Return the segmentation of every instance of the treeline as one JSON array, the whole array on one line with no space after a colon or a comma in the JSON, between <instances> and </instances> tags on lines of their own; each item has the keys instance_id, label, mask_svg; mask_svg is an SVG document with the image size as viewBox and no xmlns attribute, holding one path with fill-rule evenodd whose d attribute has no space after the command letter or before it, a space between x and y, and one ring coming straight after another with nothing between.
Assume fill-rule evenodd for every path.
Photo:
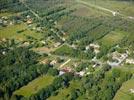
<instances>
[{"instance_id":1,"label":"treeline","mask_svg":"<svg viewBox=\"0 0 134 100\"><path fill-rule=\"evenodd\" d=\"M0 0L0 10L7 7L12 4L15 3L19 2L19 0Z\"/></svg>"},{"instance_id":2,"label":"treeline","mask_svg":"<svg viewBox=\"0 0 134 100\"><path fill-rule=\"evenodd\" d=\"M122 85L122 83L128 80L132 77L132 73L126 71L122 71L119 69L111 69L112 68L110 66L106 65L102 68L102 69L97 72L98 73L88 75L83 77L80 79L78 80L82 82L82 85L80 89L76 89L71 92L72 96L71 95L71 100L75 100L80 97L83 96L84 98L82 99L101 100L112 100L114 97L117 91ZM112 70L111 72L110 69Z\"/></svg>"}]
</instances>

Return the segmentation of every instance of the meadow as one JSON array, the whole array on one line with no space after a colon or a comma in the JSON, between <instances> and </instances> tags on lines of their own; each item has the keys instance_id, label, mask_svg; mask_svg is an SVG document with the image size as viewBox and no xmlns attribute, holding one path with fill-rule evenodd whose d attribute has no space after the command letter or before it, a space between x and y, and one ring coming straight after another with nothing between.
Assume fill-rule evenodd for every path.
<instances>
[{"instance_id":1,"label":"meadow","mask_svg":"<svg viewBox=\"0 0 134 100\"><path fill-rule=\"evenodd\" d=\"M12 94L16 95L20 95L26 97L28 97L36 93L41 89L44 88L49 85L53 82L54 78L55 77L47 75L43 75L35 79L29 83L25 86L24 86L19 89L13 92L15 93Z\"/></svg>"},{"instance_id":2,"label":"meadow","mask_svg":"<svg viewBox=\"0 0 134 100\"><path fill-rule=\"evenodd\" d=\"M122 87L118 90L113 100L132 100L133 97L134 99L134 95L130 92L130 89L133 89L134 85L133 82L134 84L134 79L133 78L129 80L128 81L123 83Z\"/></svg>"}]
</instances>

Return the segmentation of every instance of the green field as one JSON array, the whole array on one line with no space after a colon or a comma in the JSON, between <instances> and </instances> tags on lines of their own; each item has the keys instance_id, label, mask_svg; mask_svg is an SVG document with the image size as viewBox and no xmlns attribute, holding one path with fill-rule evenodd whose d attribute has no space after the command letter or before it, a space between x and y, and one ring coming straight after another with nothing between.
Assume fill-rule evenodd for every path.
<instances>
[{"instance_id":1,"label":"green field","mask_svg":"<svg viewBox=\"0 0 134 100\"><path fill-rule=\"evenodd\" d=\"M40 89L44 88L53 82L54 77L53 76L49 76L47 75L45 76L41 76L30 82L28 85L24 86L18 90L17 90L12 94L17 95L21 95L25 97L28 97L32 95L33 94L37 93Z\"/></svg>"},{"instance_id":2,"label":"green field","mask_svg":"<svg viewBox=\"0 0 134 100\"><path fill-rule=\"evenodd\" d=\"M111 32L103 37L103 38L98 41L99 43L105 46L112 46L116 44L120 43L120 42L127 34L127 33L119 31L113 31Z\"/></svg>"},{"instance_id":3,"label":"green field","mask_svg":"<svg viewBox=\"0 0 134 100\"><path fill-rule=\"evenodd\" d=\"M49 98L47 99L50 100L64 100L62 99L70 100L68 96L68 98L65 97L71 93L71 90L75 89L79 89L81 84L81 82L75 81L71 81L69 87L67 88L61 89L57 91L59 92L58 95L54 96L52 96Z\"/></svg>"},{"instance_id":4,"label":"green field","mask_svg":"<svg viewBox=\"0 0 134 100\"><path fill-rule=\"evenodd\" d=\"M9 26L2 28L0 28L0 39L5 38L13 38L21 40L26 40L26 36L30 36L34 38L38 39L42 37L42 34L41 33L37 33L33 31L32 31L26 27L29 27L24 23L20 23L22 24L18 24ZM16 32L18 31L22 31L20 30L25 30L23 32L19 33Z\"/></svg>"},{"instance_id":5,"label":"green field","mask_svg":"<svg viewBox=\"0 0 134 100\"><path fill-rule=\"evenodd\" d=\"M128 90L133 89L134 89L134 79L132 79L128 81L124 83L123 83L122 87L119 89L115 96L113 100L132 100L132 96L134 99L134 94L133 94Z\"/></svg>"}]
</instances>

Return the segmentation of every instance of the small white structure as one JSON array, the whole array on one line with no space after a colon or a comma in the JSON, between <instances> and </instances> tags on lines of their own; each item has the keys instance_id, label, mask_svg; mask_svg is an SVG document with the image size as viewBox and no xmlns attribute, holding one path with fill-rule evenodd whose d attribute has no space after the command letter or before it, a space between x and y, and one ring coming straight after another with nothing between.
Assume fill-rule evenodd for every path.
<instances>
[{"instance_id":1,"label":"small white structure","mask_svg":"<svg viewBox=\"0 0 134 100\"><path fill-rule=\"evenodd\" d=\"M41 42L42 44L46 44L46 42L42 40Z\"/></svg>"},{"instance_id":2,"label":"small white structure","mask_svg":"<svg viewBox=\"0 0 134 100\"><path fill-rule=\"evenodd\" d=\"M58 42L54 44L54 47L57 47L61 45L61 44L62 43Z\"/></svg>"},{"instance_id":3,"label":"small white structure","mask_svg":"<svg viewBox=\"0 0 134 100\"><path fill-rule=\"evenodd\" d=\"M130 92L134 94L134 89L130 89Z\"/></svg>"},{"instance_id":4,"label":"small white structure","mask_svg":"<svg viewBox=\"0 0 134 100\"><path fill-rule=\"evenodd\" d=\"M50 62L50 65L54 65L58 62L55 60L54 60Z\"/></svg>"},{"instance_id":5,"label":"small white structure","mask_svg":"<svg viewBox=\"0 0 134 100\"><path fill-rule=\"evenodd\" d=\"M4 55L7 53L4 51L1 53Z\"/></svg>"},{"instance_id":6,"label":"small white structure","mask_svg":"<svg viewBox=\"0 0 134 100\"><path fill-rule=\"evenodd\" d=\"M86 46L85 49L88 50L91 48L88 46Z\"/></svg>"},{"instance_id":7,"label":"small white structure","mask_svg":"<svg viewBox=\"0 0 134 100\"><path fill-rule=\"evenodd\" d=\"M63 75L65 72L64 71L60 71L59 74L59 76Z\"/></svg>"}]
</instances>

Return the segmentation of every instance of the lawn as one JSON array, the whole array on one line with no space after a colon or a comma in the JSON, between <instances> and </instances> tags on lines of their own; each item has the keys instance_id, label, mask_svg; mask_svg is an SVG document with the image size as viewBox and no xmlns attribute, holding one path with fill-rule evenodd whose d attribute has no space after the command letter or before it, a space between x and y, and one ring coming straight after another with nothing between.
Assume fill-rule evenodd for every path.
<instances>
[{"instance_id":1,"label":"lawn","mask_svg":"<svg viewBox=\"0 0 134 100\"><path fill-rule=\"evenodd\" d=\"M42 76L41 76L32 81L28 84L25 86L24 86L18 90L16 90L13 94L17 95L21 95L25 97L28 97L32 95L33 94L37 93L40 89L44 88L53 82L54 77L52 76L47 76L49 75L45 76L46 75Z\"/></svg>"},{"instance_id":2,"label":"lawn","mask_svg":"<svg viewBox=\"0 0 134 100\"><path fill-rule=\"evenodd\" d=\"M25 35L34 37L34 38L38 39L42 37L43 36L39 33L35 33L37 32L31 31L31 30L26 27L28 27L25 23L21 23L21 24L12 25L2 28L0 28L0 39L5 38L13 38L21 40L25 40L26 38L26 36ZM17 33L17 31L21 31L22 30L26 30L20 33Z\"/></svg>"},{"instance_id":3,"label":"lawn","mask_svg":"<svg viewBox=\"0 0 134 100\"><path fill-rule=\"evenodd\" d=\"M132 95L134 99L134 94L133 94L128 90L133 89L134 89L134 79L132 79L128 81L124 83L123 83L122 87L119 89L115 96L113 100L132 100Z\"/></svg>"},{"instance_id":4,"label":"lawn","mask_svg":"<svg viewBox=\"0 0 134 100\"><path fill-rule=\"evenodd\" d=\"M70 100L69 96L68 98L65 97L69 94L70 94L71 90L75 89L79 89L81 85L81 82L75 81L71 81L69 87L67 88L61 89L57 92L59 92L58 95L54 96L52 96L49 98L47 99L50 100L64 100L62 99L69 100ZM66 98L66 99L65 99L65 98Z\"/></svg>"}]
</instances>

